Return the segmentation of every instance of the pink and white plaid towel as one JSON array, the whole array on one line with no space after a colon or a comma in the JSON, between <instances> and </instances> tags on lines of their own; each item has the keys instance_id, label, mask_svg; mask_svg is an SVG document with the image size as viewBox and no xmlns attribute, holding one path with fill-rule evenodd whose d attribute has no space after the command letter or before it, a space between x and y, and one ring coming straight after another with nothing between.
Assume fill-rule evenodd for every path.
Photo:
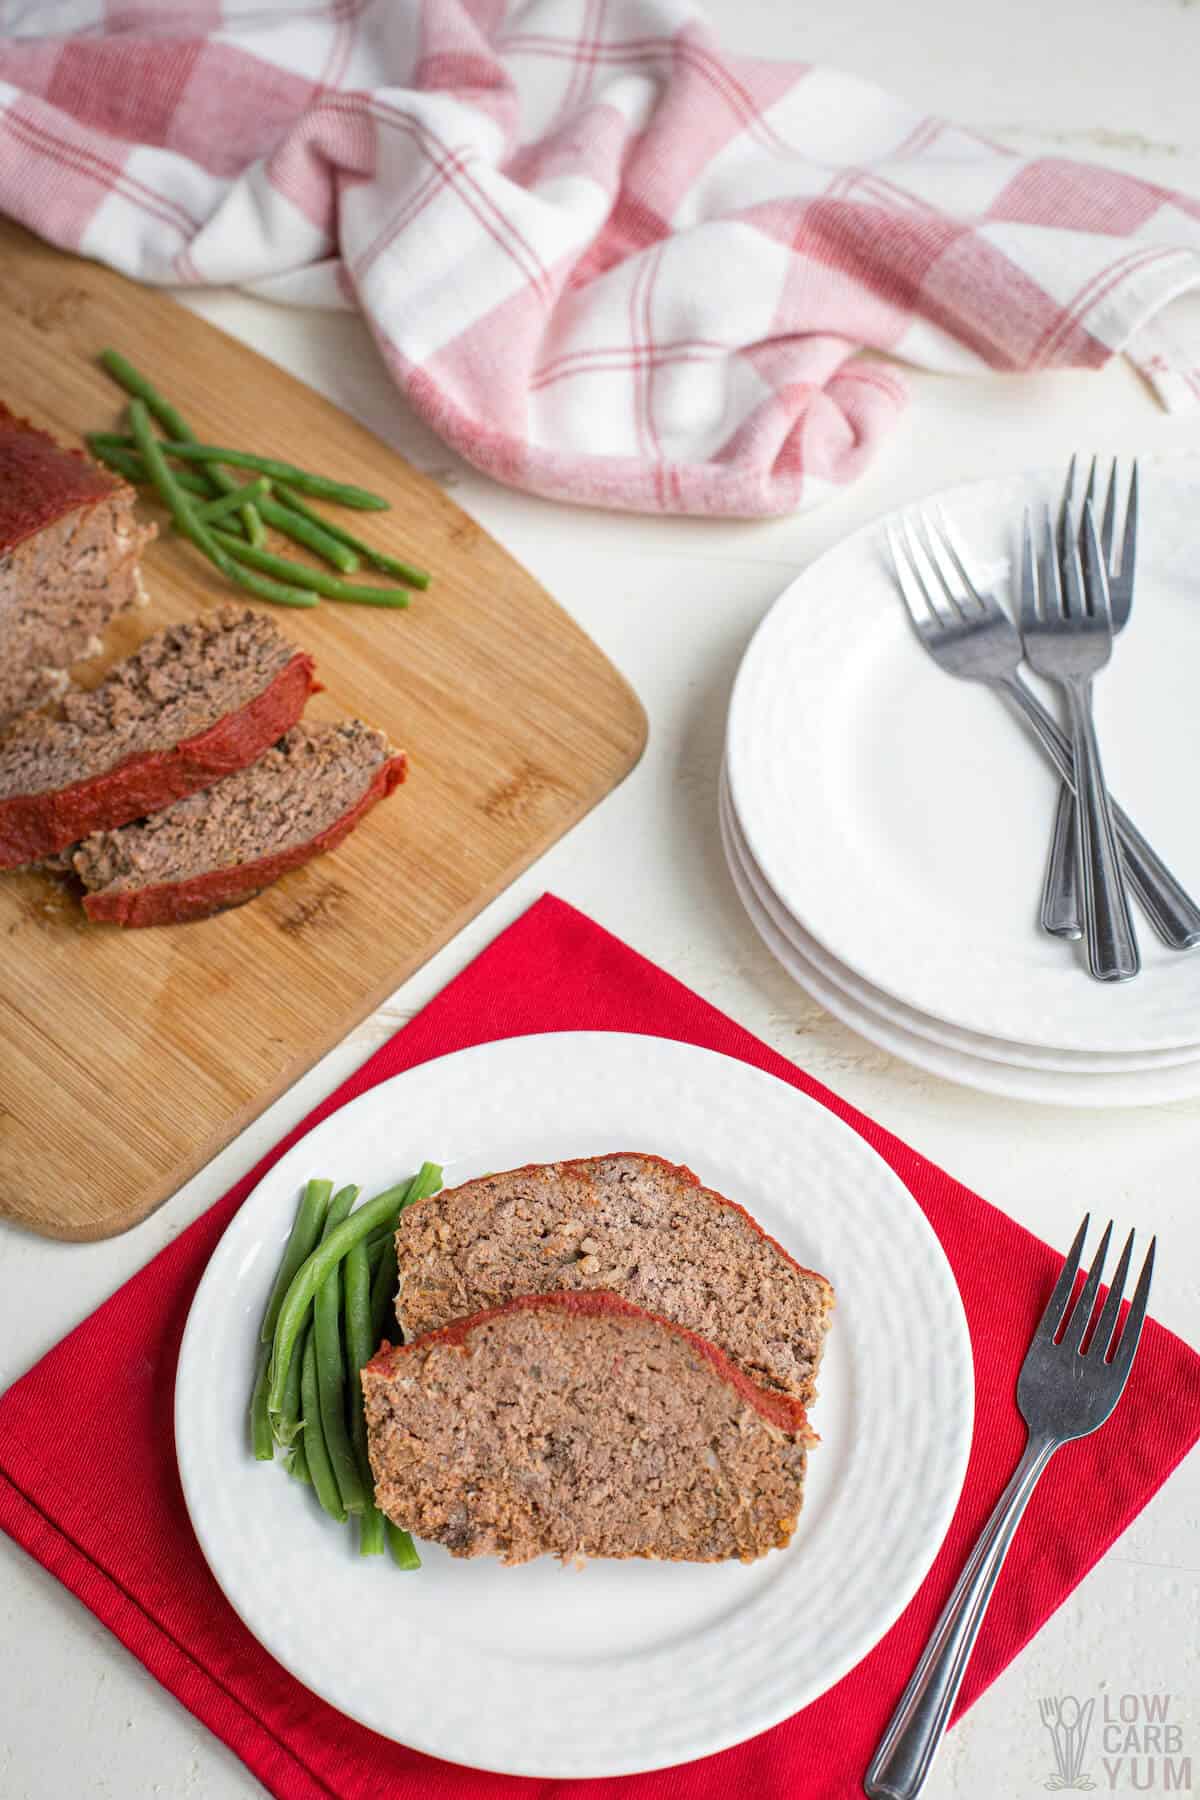
<instances>
[{"instance_id":1,"label":"pink and white plaid towel","mask_svg":"<svg viewBox=\"0 0 1200 1800\"><path fill-rule=\"evenodd\" d=\"M1122 348L1136 357L1168 407L1200 397L1200 375L1149 322L1174 296L1200 284L1200 203L1138 179L1057 158L1025 158L914 109L844 73L724 54L686 0L14 0L0 46L0 207L46 237L153 283L247 283L277 299L361 306L397 384L416 411L466 458L498 479L556 498L648 510L753 515L788 511L853 478L904 400L900 375L863 349L939 371L1097 365Z\"/></svg>"}]
</instances>

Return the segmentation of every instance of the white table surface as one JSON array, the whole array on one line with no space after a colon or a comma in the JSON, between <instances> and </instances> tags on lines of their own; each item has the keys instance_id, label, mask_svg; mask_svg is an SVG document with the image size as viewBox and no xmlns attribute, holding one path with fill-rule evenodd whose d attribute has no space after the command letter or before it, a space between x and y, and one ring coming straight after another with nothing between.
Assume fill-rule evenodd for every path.
<instances>
[{"instance_id":1,"label":"white table surface","mask_svg":"<svg viewBox=\"0 0 1200 1800\"><path fill-rule=\"evenodd\" d=\"M718 762L730 682L753 628L798 567L870 516L953 481L1063 459L1075 448L1144 453L1200 446L1200 416L1165 417L1130 369L973 379L913 377L914 402L866 477L822 510L795 520L751 524L649 519L569 509L504 490L469 470L412 418L385 380L366 332L352 316L294 313L227 291L187 302L334 398L437 479L553 592L632 680L650 713L650 747L629 780L154 1216L119 1239L86 1247L45 1242L0 1225L0 1390L174 1236L545 889L573 902L1051 1242L1064 1247L1084 1206L1159 1231L1156 1316L1198 1342L1200 1101L1102 1115L1020 1105L976 1094L905 1067L836 1023L777 969L742 914L723 866L715 815ZM1106 160L1200 196L1200 6L1188 0L1013 1L986 9L944 0L848 0L820 11L779 0L721 0L710 8L722 38L747 52L838 63L1011 143ZM1008 1800L1042 1791L1051 1763L1036 1704L1040 1694L1167 1694L1200 1788L1200 1491L1194 1461L1172 1479L948 1740L926 1791L931 1799ZM69 1793L126 1800L244 1800L262 1791L241 1764L160 1687L57 1582L0 1536L0 1798L50 1800ZM1111 1792L1135 1792L1125 1762ZM1096 1785L1110 1792L1110 1776L1093 1755Z\"/></svg>"}]
</instances>

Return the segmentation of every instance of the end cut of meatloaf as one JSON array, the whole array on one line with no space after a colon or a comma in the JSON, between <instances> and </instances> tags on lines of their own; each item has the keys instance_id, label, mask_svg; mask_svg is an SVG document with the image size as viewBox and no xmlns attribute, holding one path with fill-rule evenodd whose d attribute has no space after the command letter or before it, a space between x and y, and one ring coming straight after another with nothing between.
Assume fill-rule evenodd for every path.
<instances>
[{"instance_id":1,"label":"end cut of meatloaf","mask_svg":"<svg viewBox=\"0 0 1200 1800\"><path fill-rule=\"evenodd\" d=\"M72 865L87 889L83 903L89 917L131 927L199 919L252 897L285 873L340 843L367 811L405 778L405 757L391 749L383 734L355 719L332 725L296 725L256 763L136 824L91 836L75 852Z\"/></svg>"},{"instance_id":2,"label":"end cut of meatloaf","mask_svg":"<svg viewBox=\"0 0 1200 1800\"><path fill-rule=\"evenodd\" d=\"M0 869L43 859L97 831L115 827L154 812L251 763L295 724L315 687L313 659L288 642L271 618L249 608L225 606L194 621L171 626L147 639L132 656L117 664L95 690L69 692L56 719L28 714L0 734Z\"/></svg>"},{"instance_id":3,"label":"end cut of meatloaf","mask_svg":"<svg viewBox=\"0 0 1200 1800\"><path fill-rule=\"evenodd\" d=\"M494 1555L512 1565L546 1553L563 1557L645 1557L693 1561L752 1560L789 1542L801 1506L808 1444L814 1441L802 1407L789 1397L760 1390L707 1341L606 1291L523 1296L395 1348L385 1346L361 1371L377 1504L396 1524L463 1557Z\"/></svg>"},{"instance_id":4,"label":"end cut of meatloaf","mask_svg":"<svg viewBox=\"0 0 1200 1800\"><path fill-rule=\"evenodd\" d=\"M156 528L137 526L133 516L135 490L92 465L79 451L69 451L0 405L0 722L39 703L64 684L68 665L99 648L99 635L114 617L144 598L138 566L141 550Z\"/></svg>"},{"instance_id":5,"label":"end cut of meatloaf","mask_svg":"<svg viewBox=\"0 0 1200 1800\"><path fill-rule=\"evenodd\" d=\"M798 1265L740 1206L703 1186L691 1171L651 1155L626 1153L521 1168L474 1181L418 1202L403 1212L396 1238L399 1278L396 1317L405 1334L415 1335L526 1292L607 1289L709 1338L758 1383L810 1402L835 1295L826 1277Z\"/></svg>"}]
</instances>

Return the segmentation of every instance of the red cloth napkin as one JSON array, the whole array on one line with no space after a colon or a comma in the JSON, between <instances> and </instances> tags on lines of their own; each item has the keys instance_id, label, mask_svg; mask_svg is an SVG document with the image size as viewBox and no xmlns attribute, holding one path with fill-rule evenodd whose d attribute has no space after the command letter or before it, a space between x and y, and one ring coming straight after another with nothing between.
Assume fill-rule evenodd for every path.
<instances>
[{"instance_id":1,"label":"red cloth napkin","mask_svg":"<svg viewBox=\"0 0 1200 1800\"><path fill-rule=\"evenodd\" d=\"M523 1793L586 1800L841 1800L858 1793L869 1756L970 1544L1020 1454L1024 1435L1013 1397L1016 1372L1060 1261L1048 1247L572 908L548 896L535 905L234 1188L0 1398L0 1523L84 1602L192 1712L229 1744L274 1795L299 1800L522 1800ZM224 1227L270 1165L313 1124L377 1082L438 1055L494 1038L564 1029L604 1029L672 1037L741 1058L815 1097L858 1131L899 1174L930 1218L955 1272L969 1319L977 1378L975 1435L964 1491L943 1551L912 1603L874 1652L820 1701L743 1746L673 1770L597 1782L544 1782L485 1775L418 1754L359 1727L304 1689L246 1631L214 1583L192 1534L175 1468L172 1420L175 1359L193 1292ZM963 1687L960 1710L981 1693L1111 1545L1200 1435L1200 1357L1167 1330L1150 1322L1114 1427L1059 1453L1016 1540ZM62 1401L71 1398L71 1429L63 1430Z\"/></svg>"}]
</instances>

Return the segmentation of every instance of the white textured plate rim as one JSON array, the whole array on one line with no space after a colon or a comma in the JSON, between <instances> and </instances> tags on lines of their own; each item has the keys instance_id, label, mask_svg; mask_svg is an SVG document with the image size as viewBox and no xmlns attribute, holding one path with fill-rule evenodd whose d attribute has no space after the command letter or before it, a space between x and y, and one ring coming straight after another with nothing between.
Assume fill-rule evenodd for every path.
<instances>
[{"instance_id":1,"label":"white textured plate rim","mask_svg":"<svg viewBox=\"0 0 1200 1800\"><path fill-rule=\"evenodd\" d=\"M871 626L889 631L904 615L900 596L884 587L884 528L897 512L863 526L819 557L791 582L761 621L742 660L731 694L727 747L732 797L746 843L785 910L841 964L911 1008L984 1035L1051 1049L1121 1052L1195 1046L1200 1003L1200 951L1187 958L1161 950L1138 915L1145 960L1140 980L1116 986L1093 983L1067 959L1037 963L1041 942L1032 917L1019 959L976 933L965 955L954 932L954 953L894 883L881 906L878 878L887 872L874 864L871 906L861 906L855 896L863 888L851 812L841 821L823 799L820 696L841 667L849 668ZM1019 518L1021 505L1059 493L1062 471L1035 471L957 485L923 502L948 507L959 524L969 515L975 530L964 535L980 567L982 532ZM1143 530L1139 559L1167 558L1176 583L1178 517L1194 502L1200 464L1192 453L1141 459L1143 511L1149 488L1159 483L1154 534ZM930 706L963 706L968 693L975 723L1000 704L980 688L937 672L913 640L914 669L925 668ZM1022 748L1016 723L1000 774L1011 781ZM790 648L803 612L804 657ZM816 834L820 856L801 852ZM1120 667L1127 668L1130 650L1123 642ZM1168 491L1177 512L1165 519ZM778 738L779 720L786 721L785 743Z\"/></svg>"},{"instance_id":2,"label":"white textured plate rim","mask_svg":"<svg viewBox=\"0 0 1200 1800\"><path fill-rule=\"evenodd\" d=\"M1071 1109L1155 1106L1200 1097L1200 1061L1156 1070L1088 1076L1021 1067L975 1057L922 1037L874 1011L840 985L782 933L755 890L755 876L743 858L743 847L735 841L736 821L723 803L719 812L720 831L730 873L738 897L760 939L792 979L837 1019L890 1055L945 1080L1005 1099Z\"/></svg>"},{"instance_id":3,"label":"white textured plate rim","mask_svg":"<svg viewBox=\"0 0 1200 1800\"><path fill-rule=\"evenodd\" d=\"M720 776L721 800L737 850L739 863L747 874L759 902L775 926L803 960L860 1007L910 1035L971 1059L1022 1070L1081 1077L1150 1073L1200 1064L1200 1045L1164 1051L1132 1054L1047 1051L1038 1046L1022 1046L964 1029L911 1008L842 965L789 914L754 861L738 819L729 788L727 771L723 764Z\"/></svg>"},{"instance_id":4,"label":"white textured plate rim","mask_svg":"<svg viewBox=\"0 0 1200 1800\"><path fill-rule=\"evenodd\" d=\"M181 1345L176 1392L176 1441L185 1497L206 1560L246 1627L305 1685L366 1726L427 1753L498 1772L554 1778L629 1774L689 1761L746 1740L809 1704L866 1656L911 1599L941 1545L962 1488L973 1425L973 1374L968 1330L958 1290L936 1235L904 1184L862 1138L820 1102L742 1061L676 1041L630 1034L579 1032L514 1038L449 1054L384 1082L326 1119L281 1158L231 1221L198 1287ZM397 1118L416 1131L422 1104L431 1118L448 1100L461 1110L460 1086L478 1102L477 1138L458 1161L494 1167L477 1139L509 1140L495 1121L505 1080L517 1095L532 1074L560 1085L559 1106L597 1094L638 1118L677 1107L657 1146L680 1161L674 1130L695 1136L694 1162L728 1159L735 1124L752 1116L759 1153L790 1173L800 1192L822 1171L837 1202L816 1216L776 1177L764 1224L775 1227L773 1207L791 1223L793 1244L826 1241L836 1256L843 1315L830 1342L843 1415L864 1423L864 1432L829 1438L811 1532L802 1522L792 1549L750 1567L769 1576L750 1588L737 1568L722 1597L701 1589L710 1617L679 1643L668 1640L589 1664L587 1680L564 1688L564 1662L475 1649L473 1666L489 1697L448 1724L429 1719L430 1651L411 1615L405 1621L410 1659L367 1701L335 1660L334 1674L277 1600L295 1537L315 1588L356 1581L375 1609L383 1591L401 1605L409 1584L392 1570L371 1570L384 1588L364 1588L353 1559L324 1554L337 1534L288 1514L284 1533L277 1503L292 1490L280 1473L255 1466L244 1443L244 1397L212 1377L223 1360L233 1372L251 1357L255 1328L298 1186L325 1159L336 1174L385 1128L391 1156ZM879 1570L860 1558L844 1596L849 1623L830 1609L837 1655L823 1635L806 1668L793 1667L806 1630L793 1601L802 1574L806 1593L846 1571L827 1549L865 1507L879 1534L901 1532ZM577 1718L525 1742L511 1698L526 1666L538 1670L526 1706L549 1686L586 1713L596 1741L582 1742ZM908 1263L920 1304L909 1309L884 1289L879 1232ZM900 1504L880 1502L880 1482L863 1479L867 1455L894 1458ZM881 1333L911 1333L915 1371L904 1376L881 1355ZM252 1552L263 1511L272 1513L268 1549L282 1560L272 1585ZM914 1455L923 1472L915 1493L898 1482ZM743 1197L766 1190L766 1171L746 1180ZM398 1153L412 1160L439 1147L412 1142ZM422 1591L425 1608L445 1605L433 1585ZM347 1623L321 1613L332 1641ZM540 1139L558 1126L529 1129L535 1159ZM611 1717L623 1718L622 1744L612 1744ZM596 1563L589 1576L633 1566ZM603 1131L613 1149L621 1132L611 1122ZM438 1632L435 1649L459 1667ZM639 1582L664 1565L638 1565ZM904 1404L913 1416L899 1443Z\"/></svg>"}]
</instances>

